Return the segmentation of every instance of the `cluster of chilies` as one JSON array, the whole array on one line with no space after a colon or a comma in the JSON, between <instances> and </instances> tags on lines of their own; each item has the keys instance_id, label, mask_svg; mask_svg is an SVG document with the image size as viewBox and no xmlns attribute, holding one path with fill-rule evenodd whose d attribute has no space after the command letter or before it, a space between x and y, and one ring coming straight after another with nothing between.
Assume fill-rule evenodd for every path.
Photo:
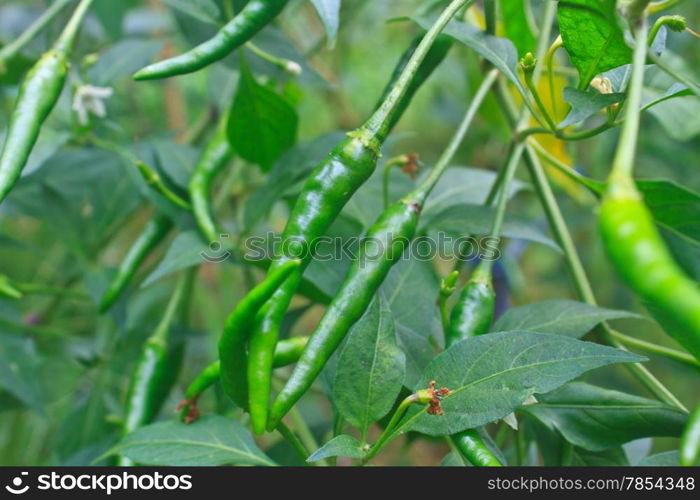
<instances>
[{"instance_id":1,"label":"cluster of chilies","mask_svg":"<svg viewBox=\"0 0 700 500\"><path fill-rule=\"evenodd\" d=\"M315 331L310 336L279 341L280 325L313 255L285 255L271 262L266 278L238 304L225 323L219 345L219 360L206 368L188 389L181 409L186 422L198 418L196 402L201 392L218 381L237 406L249 411L254 432L274 431L288 412L309 389L353 325L361 318L390 270L403 253L406 242L414 238L425 201L453 157L479 107L498 75L491 69L475 95L464 120L434 169L416 188L386 209L367 232L367 239L381 241L383 252L376 256L360 250L337 294L333 297ZM646 45L646 24L642 19L633 25L637 41L622 142L601 208L600 218L603 240L615 265L632 288L678 326L673 337L700 360L700 292L695 282L685 276L673 260L658 233L631 176L637 131ZM373 114L360 128L350 132L310 174L292 210L281 238L308 244L324 234L353 195L375 171L383 143L421 86L445 58L454 41L441 33L447 24L470 0L452 0L429 30L417 38L404 54ZM27 75L22 85L0 160L0 201L5 198L19 177L45 120L61 93L67 73L71 49L80 24L93 0L82 0L60 38ZM125 434L153 420L173 384L181 362L182 346L171 345L168 333L177 310L184 319L196 269L182 273L160 324L146 342L129 387L123 430ZM277 17L289 0L252 0L211 39L186 53L146 67L135 74L137 80L164 78L196 71L232 53ZM459 295L451 314L443 316L447 348L461 339L488 333L494 318L495 298L491 260L482 260ZM190 208L206 242L216 241L219 233L211 212L209 190L214 179L234 155L225 132L225 116L193 172L188 188L189 200L181 205ZM122 294L146 257L167 235L175 225L167 215L157 215L133 244L104 295L99 309L106 312ZM515 144L486 201L491 204L499 194L492 235L499 238L510 187L524 144ZM474 465L502 465L475 428L451 437L452 444ZM683 444L682 462L694 464L700 453L700 407L692 416ZM272 369L296 363L291 375L270 406ZM442 294L455 292L456 272Z\"/></svg>"}]
</instances>

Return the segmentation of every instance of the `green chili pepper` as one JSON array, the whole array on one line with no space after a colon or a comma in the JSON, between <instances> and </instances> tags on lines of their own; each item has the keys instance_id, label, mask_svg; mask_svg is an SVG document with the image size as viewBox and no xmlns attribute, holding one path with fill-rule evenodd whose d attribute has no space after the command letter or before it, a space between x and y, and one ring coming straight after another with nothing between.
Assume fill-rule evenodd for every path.
<instances>
[{"instance_id":1,"label":"green chili pepper","mask_svg":"<svg viewBox=\"0 0 700 500\"><path fill-rule=\"evenodd\" d=\"M184 343L169 345L170 330L176 311L181 310L181 319L186 320L191 290L196 272L196 267L180 276L162 319L151 336L147 340L132 375L127 396L125 417L121 427L122 435L127 435L139 427L151 422L158 413L174 384L180 369L184 355ZM129 460L121 458L122 465L131 464Z\"/></svg>"},{"instance_id":2,"label":"green chili pepper","mask_svg":"<svg viewBox=\"0 0 700 500\"><path fill-rule=\"evenodd\" d=\"M484 467L502 466L502 464L496 456L488 447L479 433L477 429L470 429L454 435L450 438L461 455L469 461L472 465Z\"/></svg>"},{"instance_id":3,"label":"green chili pepper","mask_svg":"<svg viewBox=\"0 0 700 500\"><path fill-rule=\"evenodd\" d=\"M179 404L177 409L182 411L181 416L188 423L195 421L200 415L199 411L196 407L197 401L203 392L220 380L220 361L218 360L205 367L202 371L192 382L188 387L185 393L185 399ZM277 345L274 356L273 367L278 368L284 367L294 363L298 360L302 352L308 341L308 337L295 337L282 340Z\"/></svg>"},{"instance_id":4,"label":"green chili pepper","mask_svg":"<svg viewBox=\"0 0 700 500\"><path fill-rule=\"evenodd\" d=\"M411 97L408 93L412 83L442 30L459 9L472 0L453 0L417 46L391 90L377 110L363 126L349 134L312 173L305 185L293 209L282 235L283 256L272 263L271 270L275 269L291 258L302 257L302 265L282 286L258 314L250 344L250 352L248 380L251 387L249 405L253 430L257 433L264 433L271 390L271 363L282 320L303 273L313 254L312 245L322 236L358 188L371 176L376 166L380 148L404 107L404 100Z\"/></svg>"},{"instance_id":5,"label":"green chili pepper","mask_svg":"<svg viewBox=\"0 0 700 500\"><path fill-rule=\"evenodd\" d=\"M450 316L450 321L446 343L447 348L462 339L487 333L493 322L495 311L495 292L493 287L491 270L482 261L475 269L469 281L463 288Z\"/></svg>"},{"instance_id":6,"label":"green chili pepper","mask_svg":"<svg viewBox=\"0 0 700 500\"><path fill-rule=\"evenodd\" d=\"M139 236L134 242L119 266L116 274L104 294L99 308L100 312L106 311L113 305L123 292L141 264L149 254L167 235L173 226L173 224L169 218L163 215L158 215L150 221Z\"/></svg>"},{"instance_id":7,"label":"green chili pepper","mask_svg":"<svg viewBox=\"0 0 700 500\"><path fill-rule=\"evenodd\" d=\"M681 439L680 454L680 463L684 466L696 466L700 460L700 404L699 404L691 414Z\"/></svg>"},{"instance_id":8,"label":"green chili pepper","mask_svg":"<svg viewBox=\"0 0 700 500\"><path fill-rule=\"evenodd\" d=\"M287 4L289 0L250 0L245 7L212 38L185 53L178 56L155 63L140 70L134 75L134 80L149 80L169 77L193 72L203 68L225 57L249 40L277 17Z\"/></svg>"},{"instance_id":9,"label":"green chili pepper","mask_svg":"<svg viewBox=\"0 0 700 500\"><path fill-rule=\"evenodd\" d=\"M494 69L489 74L476 94L462 122L447 148L430 174L420 185L402 200L388 208L368 231L358 252L358 257L353 263L340 289L332 300L287 383L274 401L267 426L268 430L274 429L288 411L309 388L355 322L364 314L374 295L393 265L401 258L405 249L415 234L421 209L430 193L448 166L465 136L480 105L498 75Z\"/></svg>"},{"instance_id":10,"label":"green chili pepper","mask_svg":"<svg viewBox=\"0 0 700 500\"><path fill-rule=\"evenodd\" d=\"M210 198L209 193L211 184L216 176L226 165L234 154L227 137L225 127L219 127L218 131L206 148L193 171L188 186L189 195L195 219L202 234L209 243L219 240L219 232L212 216L209 202Z\"/></svg>"},{"instance_id":11,"label":"green chili pepper","mask_svg":"<svg viewBox=\"0 0 700 500\"><path fill-rule=\"evenodd\" d=\"M19 178L39 135L42 124L57 102L63 88L69 66L69 59L79 27L93 0L82 0L66 27L52 48L42 56L27 74L20 87L15 107L10 119L4 146L0 158L0 203L4 200Z\"/></svg>"},{"instance_id":12,"label":"green chili pepper","mask_svg":"<svg viewBox=\"0 0 700 500\"><path fill-rule=\"evenodd\" d=\"M607 190L600 208L599 220L603 243L612 262L625 281L654 309L667 319L673 327L667 332L700 361L700 291L696 282L687 277L674 260L654 224L653 217L644 203L632 177L639 127L644 74L647 50L646 42L647 23L642 19L635 30L635 49L628 94L625 104L625 119Z\"/></svg>"},{"instance_id":13,"label":"green chili pepper","mask_svg":"<svg viewBox=\"0 0 700 500\"><path fill-rule=\"evenodd\" d=\"M246 408L248 403L247 362L246 347L256 313L270 298L280 286L302 263L298 260L291 260L269 273L265 280L253 289L237 306L227 319L224 328L218 347L221 365L220 376L223 389L239 407Z\"/></svg>"}]
</instances>

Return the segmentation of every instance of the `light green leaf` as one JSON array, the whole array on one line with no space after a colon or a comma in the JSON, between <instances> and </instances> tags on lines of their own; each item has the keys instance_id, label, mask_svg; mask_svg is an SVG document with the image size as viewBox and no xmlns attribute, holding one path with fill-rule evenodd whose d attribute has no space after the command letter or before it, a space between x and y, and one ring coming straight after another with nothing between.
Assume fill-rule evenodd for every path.
<instances>
[{"instance_id":1,"label":"light green leaf","mask_svg":"<svg viewBox=\"0 0 700 500\"><path fill-rule=\"evenodd\" d=\"M44 414L44 395L37 376L39 368L38 355L32 338L1 332L0 337L0 388L9 392L28 407L40 414Z\"/></svg>"},{"instance_id":2,"label":"light green leaf","mask_svg":"<svg viewBox=\"0 0 700 500\"><path fill-rule=\"evenodd\" d=\"M355 324L349 333L348 339L340 355L333 390L333 399L342 416L351 424L365 433L370 425L382 418L392 407L402 387L405 370L405 356L397 344L393 316L387 304L381 296L372 303L361 319Z\"/></svg>"},{"instance_id":3,"label":"light green leaf","mask_svg":"<svg viewBox=\"0 0 700 500\"><path fill-rule=\"evenodd\" d=\"M570 87L564 88L564 100L571 105L571 109L565 120L558 125L559 128L564 128L570 125L582 122L598 113L599 111L616 103L622 102L625 98L625 94L619 93L602 94L596 91L583 91Z\"/></svg>"},{"instance_id":4,"label":"light green leaf","mask_svg":"<svg viewBox=\"0 0 700 500\"><path fill-rule=\"evenodd\" d=\"M174 420L149 425L135 430L109 451L107 455L123 455L138 463L146 465L179 466L257 465L272 466L276 464L257 448L248 430L236 421L217 415L210 415L202 418L191 424L187 424Z\"/></svg>"},{"instance_id":5,"label":"light green leaf","mask_svg":"<svg viewBox=\"0 0 700 500\"><path fill-rule=\"evenodd\" d=\"M228 124L228 136L235 151L243 158L259 165L264 171L268 171L283 152L293 146L296 140L298 118L295 110L285 99L269 88L258 84L247 66L243 64L241 68L241 77Z\"/></svg>"},{"instance_id":6,"label":"light green leaf","mask_svg":"<svg viewBox=\"0 0 700 500\"><path fill-rule=\"evenodd\" d=\"M171 244L162 260L158 265L148 276L141 285L142 288L149 286L155 282L180 270L203 263L207 259L213 262L218 258L225 260L227 255L230 257L226 248L222 248L220 252L215 253L210 249L209 245L203 242L198 232L194 230L181 232L177 235Z\"/></svg>"},{"instance_id":7,"label":"light green leaf","mask_svg":"<svg viewBox=\"0 0 700 500\"><path fill-rule=\"evenodd\" d=\"M363 457L365 453L359 441L350 435L339 435L330 440L308 458L306 462L315 462L330 457L346 457L358 459Z\"/></svg>"},{"instance_id":8,"label":"light green leaf","mask_svg":"<svg viewBox=\"0 0 700 500\"><path fill-rule=\"evenodd\" d=\"M554 299L509 309L496 322L491 330L495 332L501 331L524 330L555 334L579 339L600 323L607 320L625 318L641 318L636 314L625 311L606 309L567 299Z\"/></svg>"},{"instance_id":9,"label":"light green leaf","mask_svg":"<svg viewBox=\"0 0 700 500\"><path fill-rule=\"evenodd\" d=\"M591 451L600 451L620 445L636 439L661 436L679 437L682 432L688 415L677 408L660 402L579 382L573 382L554 392L541 397L536 405L521 407L520 411L537 419L547 427L560 433L568 442Z\"/></svg>"},{"instance_id":10,"label":"light green leaf","mask_svg":"<svg viewBox=\"0 0 700 500\"><path fill-rule=\"evenodd\" d=\"M563 0L558 3L557 16L561 35L565 48L578 72L580 80L578 87L581 91L587 89L592 79L598 74L625 64L629 63L631 59L631 50L625 42L623 32L616 19L616 0Z\"/></svg>"},{"instance_id":11,"label":"light green leaf","mask_svg":"<svg viewBox=\"0 0 700 500\"><path fill-rule=\"evenodd\" d=\"M679 452L677 450L673 450L649 456L645 458L636 464L637 467L678 467L680 464Z\"/></svg>"},{"instance_id":12,"label":"light green leaf","mask_svg":"<svg viewBox=\"0 0 700 500\"><path fill-rule=\"evenodd\" d=\"M99 86L111 86L118 80L130 76L137 70L145 66L158 54L164 42L158 40L130 39L126 38L118 41L112 45L100 55L96 63L88 71L89 83Z\"/></svg>"},{"instance_id":13,"label":"light green leaf","mask_svg":"<svg viewBox=\"0 0 700 500\"><path fill-rule=\"evenodd\" d=\"M429 415L425 408L414 408L399 428L403 431L412 430L431 435L446 435L481 426L506 416L525 401L528 396L550 392L587 371L613 363L638 362L645 359L630 353L609 347L561 336L527 331L509 331L462 340L435 358L426 369L414 390L425 389L433 379L439 387L448 387L452 392L442 400L443 416Z\"/></svg>"},{"instance_id":14,"label":"light green leaf","mask_svg":"<svg viewBox=\"0 0 700 500\"><path fill-rule=\"evenodd\" d=\"M203 22L218 26L221 19L221 13L217 4L212 0L164 0L165 3L171 7L179 10Z\"/></svg>"},{"instance_id":15,"label":"light green leaf","mask_svg":"<svg viewBox=\"0 0 700 500\"><path fill-rule=\"evenodd\" d=\"M316 9L325 28L329 46L333 46L335 43L339 25L340 10L341 4L341 0L312 0L312 3Z\"/></svg>"}]
</instances>

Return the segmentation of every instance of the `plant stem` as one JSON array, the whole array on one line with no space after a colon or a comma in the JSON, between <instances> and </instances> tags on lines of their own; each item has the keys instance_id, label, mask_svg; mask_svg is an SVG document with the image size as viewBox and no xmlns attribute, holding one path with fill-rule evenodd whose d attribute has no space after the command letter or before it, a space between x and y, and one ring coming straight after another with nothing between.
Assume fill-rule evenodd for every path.
<instances>
[{"instance_id":1,"label":"plant stem","mask_svg":"<svg viewBox=\"0 0 700 500\"><path fill-rule=\"evenodd\" d=\"M412 394L404 399L400 404L381 435L379 438L362 459L362 464L366 463L374 457L393 437L394 431L405 414L411 404L415 403L419 400L416 394Z\"/></svg>"},{"instance_id":2,"label":"plant stem","mask_svg":"<svg viewBox=\"0 0 700 500\"><path fill-rule=\"evenodd\" d=\"M549 113L546 108L542 100L536 85L535 84L531 73L526 71L524 75L525 82L533 97L540 113L544 118L551 131L556 131L557 127Z\"/></svg>"},{"instance_id":3,"label":"plant stem","mask_svg":"<svg viewBox=\"0 0 700 500\"><path fill-rule=\"evenodd\" d=\"M417 203L422 206L425 200L452 160L470 127L471 124L479 108L495 81L498 75L498 71L494 69L487 74L472 100L463 120L436 164L426 179L413 191L405 197L405 200Z\"/></svg>"},{"instance_id":4,"label":"plant stem","mask_svg":"<svg viewBox=\"0 0 700 500\"><path fill-rule=\"evenodd\" d=\"M383 168L382 177L383 195L383 199L384 209L388 208L390 203L389 196L389 191L390 175L391 169L395 167L401 165L406 165L409 160L408 155L401 155L391 159L387 161Z\"/></svg>"},{"instance_id":5,"label":"plant stem","mask_svg":"<svg viewBox=\"0 0 700 500\"><path fill-rule=\"evenodd\" d=\"M296 435L284 422L280 422L276 429L282 436L293 448L302 461L305 466L311 466L307 459L311 454L300 440Z\"/></svg>"},{"instance_id":6,"label":"plant stem","mask_svg":"<svg viewBox=\"0 0 700 500\"><path fill-rule=\"evenodd\" d=\"M94 0L81 0L68 23L53 47L55 50L63 53L68 57L71 52L73 44L79 30L81 24L86 14Z\"/></svg>"},{"instance_id":7,"label":"plant stem","mask_svg":"<svg viewBox=\"0 0 700 500\"><path fill-rule=\"evenodd\" d=\"M533 148L551 165L559 171L571 179L585 187L594 195L599 198L604 192L606 187L606 183L594 180L584 176L577 172L573 166L566 165L548 151L536 141L531 139L532 140L528 140L528 145Z\"/></svg>"},{"instance_id":8,"label":"plant stem","mask_svg":"<svg viewBox=\"0 0 700 500\"><path fill-rule=\"evenodd\" d=\"M306 448L316 450L320 448L319 445L298 409L294 408L289 413L290 419ZM317 461L318 465L327 466L327 461L325 459Z\"/></svg>"},{"instance_id":9,"label":"plant stem","mask_svg":"<svg viewBox=\"0 0 700 500\"><path fill-rule=\"evenodd\" d=\"M13 58L50 23L57 17L64 8L75 0L55 0L27 29L14 40L0 49L0 73L5 62Z\"/></svg>"},{"instance_id":10,"label":"plant stem","mask_svg":"<svg viewBox=\"0 0 700 500\"><path fill-rule=\"evenodd\" d=\"M245 46L258 57L272 64L288 74L294 76L298 76L301 74L302 70L301 66L296 62L288 59L277 57L265 51L253 43L248 41Z\"/></svg>"},{"instance_id":11,"label":"plant stem","mask_svg":"<svg viewBox=\"0 0 700 500\"><path fill-rule=\"evenodd\" d=\"M627 345L638 348L642 350L668 358L687 365L695 369L700 369L700 362L694 357L687 353L632 337L624 334L614 329L610 329L609 333L611 337Z\"/></svg>"},{"instance_id":12,"label":"plant stem","mask_svg":"<svg viewBox=\"0 0 700 500\"><path fill-rule=\"evenodd\" d=\"M382 104L364 125L363 129L371 135L380 139L384 138L388 132L388 125L405 95L412 80L436 39L449 22L459 10L473 2L473 0L453 0L426 33L414 52L390 93Z\"/></svg>"},{"instance_id":13,"label":"plant stem","mask_svg":"<svg viewBox=\"0 0 700 500\"><path fill-rule=\"evenodd\" d=\"M559 35L548 50L545 56L545 63L547 71L549 86L550 98L552 106L552 113L554 120L558 120L558 112L556 98L554 88L554 73L553 69L554 61L554 55L559 48L563 46L563 40Z\"/></svg>"},{"instance_id":14,"label":"plant stem","mask_svg":"<svg viewBox=\"0 0 700 500\"><path fill-rule=\"evenodd\" d=\"M655 14L660 12L674 7L678 4L684 0L662 0L664 1L652 2L647 6L646 11L649 14Z\"/></svg>"},{"instance_id":15,"label":"plant stem","mask_svg":"<svg viewBox=\"0 0 700 500\"><path fill-rule=\"evenodd\" d=\"M638 25L635 31L635 42L632 66L632 71L625 105L624 120L612 169L612 176L631 178L633 170L639 132L643 84L647 52L647 22L643 19Z\"/></svg>"}]
</instances>

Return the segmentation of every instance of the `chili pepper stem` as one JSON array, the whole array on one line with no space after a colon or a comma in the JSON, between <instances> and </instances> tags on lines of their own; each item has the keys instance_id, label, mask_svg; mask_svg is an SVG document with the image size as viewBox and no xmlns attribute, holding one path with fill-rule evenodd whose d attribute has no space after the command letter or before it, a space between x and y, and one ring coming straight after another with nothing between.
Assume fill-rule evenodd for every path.
<instances>
[{"instance_id":1,"label":"chili pepper stem","mask_svg":"<svg viewBox=\"0 0 700 500\"><path fill-rule=\"evenodd\" d=\"M361 460L362 465L366 463L374 457L393 437L394 431L410 406L411 405L418 402L419 398L417 394L412 394L405 398L400 404L384 430L378 439Z\"/></svg>"},{"instance_id":2,"label":"chili pepper stem","mask_svg":"<svg viewBox=\"0 0 700 500\"><path fill-rule=\"evenodd\" d=\"M299 457L305 466L312 466L312 463L307 462L307 458L312 454L304 445L294 432L283 422L280 422L276 429L282 436L292 447Z\"/></svg>"},{"instance_id":3,"label":"chili pepper stem","mask_svg":"<svg viewBox=\"0 0 700 500\"><path fill-rule=\"evenodd\" d=\"M388 124L395 113L411 82L434 42L449 22L459 10L475 1L473 0L452 0L424 36L392 90L382 104L363 127L372 136L383 138L388 132Z\"/></svg>"},{"instance_id":4,"label":"chili pepper stem","mask_svg":"<svg viewBox=\"0 0 700 500\"><path fill-rule=\"evenodd\" d=\"M147 185L166 199L176 207L186 211L192 211L192 207L190 203L178 195L165 185L159 174L141 161L137 161L136 165L140 173Z\"/></svg>"},{"instance_id":5,"label":"chili pepper stem","mask_svg":"<svg viewBox=\"0 0 700 500\"><path fill-rule=\"evenodd\" d=\"M554 57L557 50L563 46L563 41L561 35L559 35L552 44L545 55L545 62L549 86L550 99L552 104L552 115L554 120L558 120L558 116L557 102L554 87Z\"/></svg>"},{"instance_id":6,"label":"chili pepper stem","mask_svg":"<svg viewBox=\"0 0 700 500\"><path fill-rule=\"evenodd\" d=\"M50 23L74 0L56 0L20 35L15 39L0 49L0 73L2 73L5 61L8 61L16 55Z\"/></svg>"},{"instance_id":7,"label":"chili pepper stem","mask_svg":"<svg viewBox=\"0 0 700 500\"><path fill-rule=\"evenodd\" d=\"M624 334L611 328L609 332L610 337L626 345L633 347L680 362L695 369L700 369L700 361L688 353L649 342L633 337Z\"/></svg>"},{"instance_id":8,"label":"chili pepper stem","mask_svg":"<svg viewBox=\"0 0 700 500\"><path fill-rule=\"evenodd\" d=\"M406 164L409 160L409 155L401 155L388 160L385 164L383 168L382 174L383 192L383 204L385 210L387 209L390 203L389 197L389 193L390 175L392 168L400 165L402 166Z\"/></svg>"},{"instance_id":9,"label":"chili pepper stem","mask_svg":"<svg viewBox=\"0 0 700 500\"><path fill-rule=\"evenodd\" d=\"M94 0L81 0L81 1L59 38L53 48L69 56L82 21Z\"/></svg>"}]
</instances>

